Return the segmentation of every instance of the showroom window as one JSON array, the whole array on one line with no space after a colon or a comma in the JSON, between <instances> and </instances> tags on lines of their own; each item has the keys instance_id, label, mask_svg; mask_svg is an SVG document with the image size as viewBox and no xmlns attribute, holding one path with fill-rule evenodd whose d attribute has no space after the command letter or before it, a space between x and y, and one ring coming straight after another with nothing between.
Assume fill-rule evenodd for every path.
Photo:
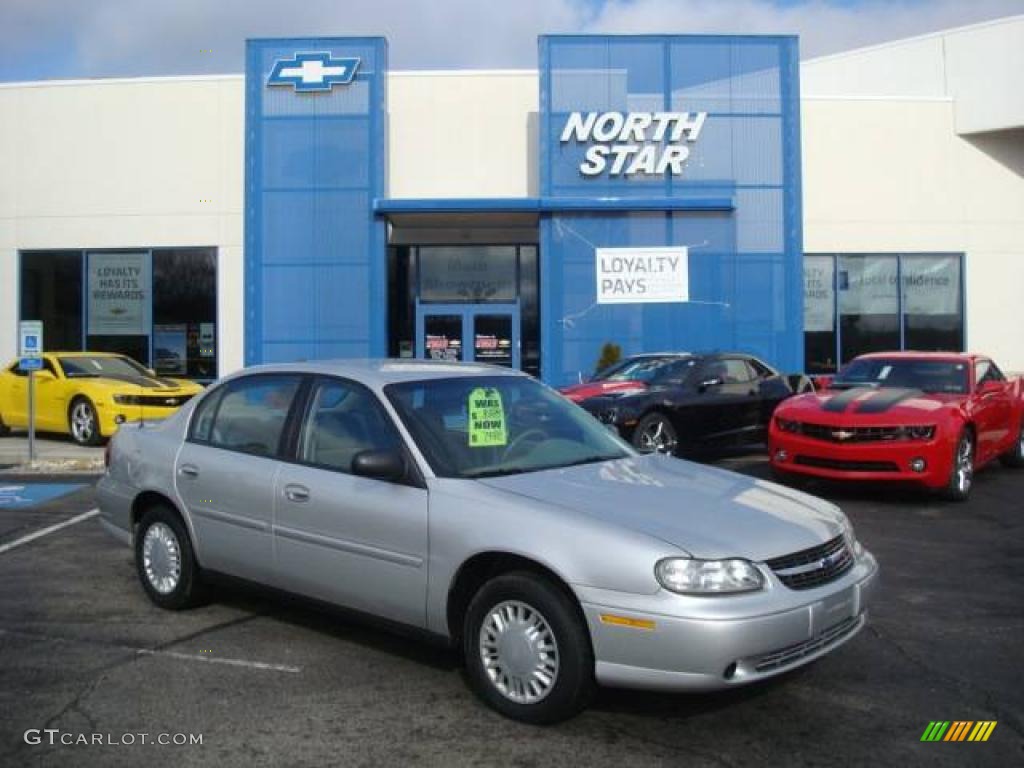
<instances>
[{"instance_id":1,"label":"showroom window","mask_svg":"<svg viewBox=\"0 0 1024 768\"><path fill-rule=\"evenodd\" d=\"M67 351L85 350L122 353L155 370L159 375L209 381L217 377L216 320L216 248L166 248L162 249L108 249L92 251L23 251L20 255L20 319L43 321L45 346L48 350Z\"/></svg>"},{"instance_id":2,"label":"showroom window","mask_svg":"<svg viewBox=\"0 0 1024 768\"><path fill-rule=\"evenodd\" d=\"M804 259L804 300L805 366L808 373L830 373L859 354L899 349L929 351L962 351L964 345L963 254L807 254Z\"/></svg>"}]
</instances>

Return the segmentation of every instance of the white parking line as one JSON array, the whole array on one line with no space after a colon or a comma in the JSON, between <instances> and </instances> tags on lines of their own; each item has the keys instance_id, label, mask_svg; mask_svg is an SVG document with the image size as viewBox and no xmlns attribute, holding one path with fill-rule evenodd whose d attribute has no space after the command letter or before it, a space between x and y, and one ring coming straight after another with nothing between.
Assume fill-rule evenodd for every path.
<instances>
[{"instance_id":1,"label":"white parking line","mask_svg":"<svg viewBox=\"0 0 1024 768\"><path fill-rule=\"evenodd\" d=\"M263 670L296 673L301 672L301 668L296 666L244 660L231 658L221 658L196 654L189 654L177 652L143 649L134 649L138 655L161 656L190 661L197 661Z\"/></svg>"},{"instance_id":2,"label":"white parking line","mask_svg":"<svg viewBox=\"0 0 1024 768\"><path fill-rule=\"evenodd\" d=\"M60 523L52 525L0 546L0 554L2 554L62 529L99 515L99 509L95 508L86 512Z\"/></svg>"},{"instance_id":3,"label":"white parking line","mask_svg":"<svg viewBox=\"0 0 1024 768\"><path fill-rule=\"evenodd\" d=\"M303 670L298 666L255 661L233 658L225 658L156 649L141 648L87 639L56 637L38 633L0 628L0 636L5 635L57 643L68 643L98 646L124 652L133 653L138 656L165 657L188 661L195 661L268 671L299 673Z\"/></svg>"}]
</instances>

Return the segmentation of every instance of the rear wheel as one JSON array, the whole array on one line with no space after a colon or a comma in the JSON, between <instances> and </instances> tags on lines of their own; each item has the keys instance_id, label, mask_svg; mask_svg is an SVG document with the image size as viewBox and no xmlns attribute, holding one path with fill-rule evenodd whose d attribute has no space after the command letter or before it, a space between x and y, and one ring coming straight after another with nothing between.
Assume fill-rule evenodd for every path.
<instances>
[{"instance_id":1,"label":"rear wheel","mask_svg":"<svg viewBox=\"0 0 1024 768\"><path fill-rule=\"evenodd\" d=\"M179 610L197 605L203 601L204 587L187 532L179 516L166 505L156 505L144 514L135 536L135 557L137 574L149 598L160 607L172 610Z\"/></svg>"},{"instance_id":2,"label":"rear wheel","mask_svg":"<svg viewBox=\"0 0 1024 768\"><path fill-rule=\"evenodd\" d=\"M1000 456L1001 463L1005 466L1013 468L1019 468L1024 467L1024 417L1022 421L1014 446L1008 451Z\"/></svg>"},{"instance_id":3,"label":"rear wheel","mask_svg":"<svg viewBox=\"0 0 1024 768\"><path fill-rule=\"evenodd\" d=\"M975 449L975 440L972 431L964 428L957 442L953 458L953 464L947 485L946 496L955 501L965 501L968 497L973 484Z\"/></svg>"},{"instance_id":4,"label":"rear wheel","mask_svg":"<svg viewBox=\"0 0 1024 768\"><path fill-rule=\"evenodd\" d=\"M97 411L91 401L84 397L78 397L72 403L69 413L69 431L74 441L80 445L87 446L94 446L99 444L102 439Z\"/></svg>"},{"instance_id":5,"label":"rear wheel","mask_svg":"<svg viewBox=\"0 0 1024 768\"><path fill-rule=\"evenodd\" d=\"M594 690L594 660L587 628L572 597L562 588L548 579L529 572L514 572L499 576L485 584L471 601L466 614L463 639L468 678L474 691L486 704L507 717L533 724L550 724L572 717L586 706Z\"/></svg>"},{"instance_id":6,"label":"rear wheel","mask_svg":"<svg viewBox=\"0 0 1024 768\"><path fill-rule=\"evenodd\" d=\"M678 448L678 436L671 422L665 414L658 412L652 412L643 417L635 428L632 439L633 446L643 453L662 453L674 456Z\"/></svg>"}]
</instances>

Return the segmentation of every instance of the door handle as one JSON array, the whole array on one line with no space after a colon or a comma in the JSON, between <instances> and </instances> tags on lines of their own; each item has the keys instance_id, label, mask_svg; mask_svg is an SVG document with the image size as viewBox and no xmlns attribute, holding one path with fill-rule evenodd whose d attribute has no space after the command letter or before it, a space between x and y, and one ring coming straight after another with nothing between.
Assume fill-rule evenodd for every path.
<instances>
[{"instance_id":1,"label":"door handle","mask_svg":"<svg viewBox=\"0 0 1024 768\"><path fill-rule=\"evenodd\" d=\"M309 500L310 496L309 490L303 486L294 484L291 484L284 487L284 492L287 499L294 502L305 502Z\"/></svg>"},{"instance_id":2,"label":"door handle","mask_svg":"<svg viewBox=\"0 0 1024 768\"><path fill-rule=\"evenodd\" d=\"M199 471L197 467L193 465L189 464L184 464L179 467L178 472L181 475L195 478L199 475Z\"/></svg>"}]
</instances>

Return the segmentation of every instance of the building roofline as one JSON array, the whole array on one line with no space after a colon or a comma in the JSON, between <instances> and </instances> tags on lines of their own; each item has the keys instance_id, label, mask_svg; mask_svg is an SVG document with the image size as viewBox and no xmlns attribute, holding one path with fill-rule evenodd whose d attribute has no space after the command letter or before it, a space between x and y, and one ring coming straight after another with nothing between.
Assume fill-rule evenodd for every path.
<instances>
[{"instance_id":1,"label":"building roofline","mask_svg":"<svg viewBox=\"0 0 1024 768\"><path fill-rule=\"evenodd\" d=\"M831 61L892 48L907 44L985 28L1018 21L1024 21L1024 13L1008 16L1003 16L971 24L941 29L919 35L885 41L867 46L840 51L834 53L802 60L801 65L813 64L819 62Z\"/></svg>"}]
</instances>

